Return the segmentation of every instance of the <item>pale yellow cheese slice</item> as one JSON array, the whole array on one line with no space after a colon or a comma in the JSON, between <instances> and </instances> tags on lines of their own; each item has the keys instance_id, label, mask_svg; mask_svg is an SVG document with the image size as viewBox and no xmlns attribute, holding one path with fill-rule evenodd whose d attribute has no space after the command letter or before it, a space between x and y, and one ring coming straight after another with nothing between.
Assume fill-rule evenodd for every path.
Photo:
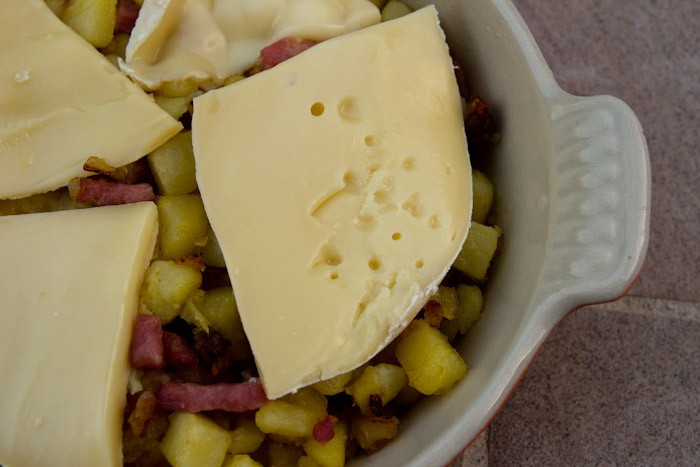
<instances>
[{"instance_id":1,"label":"pale yellow cheese slice","mask_svg":"<svg viewBox=\"0 0 700 467\"><path fill-rule=\"evenodd\" d=\"M193 138L199 186L209 219L223 251L243 321L268 397L275 398L308 384L351 370L371 358L407 325L444 277L467 235L471 211L471 176L459 96L449 55L434 7L428 7L402 18L323 42L272 69L194 99Z\"/></svg>"},{"instance_id":2,"label":"pale yellow cheese slice","mask_svg":"<svg viewBox=\"0 0 700 467\"><path fill-rule=\"evenodd\" d=\"M58 188L74 177L88 175L81 168L90 155L100 157L113 166L120 166L137 160L178 132L182 126L156 105L148 95L124 76L97 51L57 18L42 0L3 1L0 19L0 199L17 198Z\"/></svg>"},{"instance_id":3,"label":"pale yellow cheese slice","mask_svg":"<svg viewBox=\"0 0 700 467\"><path fill-rule=\"evenodd\" d=\"M153 203L145 202L137 204L94 208L82 210L0 217L0 257L2 261L0 292L2 303L0 336L0 464L9 467L36 466L122 466L121 430L128 375L128 351L141 281L153 250L157 228L157 211Z\"/></svg>"},{"instance_id":4,"label":"pale yellow cheese slice","mask_svg":"<svg viewBox=\"0 0 700 467\"><path fill-rule=\"evenodd\" d=\"M189 79L199 83L213 82L219 85L229 76L246 71L254 65L262 48L282 38L293 37L316 40L323 40L378 23L381 16L376 6L368 0L145 0L126 50L126 60L119 65L125 72L148 89L157 89L165 81Z\"/></svg>"}]
</instances>

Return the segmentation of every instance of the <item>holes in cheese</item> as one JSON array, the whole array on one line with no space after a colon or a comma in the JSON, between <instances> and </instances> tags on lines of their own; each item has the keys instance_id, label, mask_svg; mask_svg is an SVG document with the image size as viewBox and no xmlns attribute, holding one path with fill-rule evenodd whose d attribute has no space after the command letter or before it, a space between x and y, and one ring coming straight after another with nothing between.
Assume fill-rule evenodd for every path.
<instances>
[{"instance_id":1,"label":"holes in cheese","mask_svg":"<svg viewBox=\"0 0 700 467\"><path fill-rule=\"evenodd\" d=\"M4 375L0 392L0 463L7 466L72 465L121 466L122 414L126 397L129 345L141 281L153 251L157 226L157 210L152 202L135 204L46 213L0 217L0 256L3 260L3 279L0 283L3 322L0 331L0 374Z\"/></svg>"},{"instance_id":2,"label":"holes in cheese","mask_svg":"<svg viewBox=\"0 0 700 467\"><path fill-rule=\"evenodd\" d=\"M198 182L205 208L226 260L244 326L268 396L274 399L305 385L349 371L371 358L402 330L432 294L459 251L468 231L471 208L471 175L458 92L451 61L434 8L428 7L405 17L323 42L271 69L195 99L192 130Z\"/></svg>"},{"instance_id":3,"label":"holes in cheese","mask_svg":"<svg viewBox=\"0 0 700 467\"><path fill-rule=\"evenodd\" d=\"M32 194L46 192L66 185L70 178L89 175L81 167L90 156L98 156L113 167L120 167L139 159L178 132L183 127L157 106L141 89L120 73L96 50L60 21L42 0L19 0L4 3L0 24L0 106L0 199L25 197Z\"/></svg>"}]
</instances>

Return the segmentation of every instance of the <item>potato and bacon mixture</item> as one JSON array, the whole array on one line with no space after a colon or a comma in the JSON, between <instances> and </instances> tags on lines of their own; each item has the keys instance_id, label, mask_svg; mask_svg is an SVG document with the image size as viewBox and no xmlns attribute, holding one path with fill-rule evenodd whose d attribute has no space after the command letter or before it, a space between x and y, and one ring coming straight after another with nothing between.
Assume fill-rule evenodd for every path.
<instances>
[{"instance_id":1,"label":"potato and bacon mixture","mask_svg":"<svg viewBox=\"0 0 700 467\"><path fill-rule=\"evenodd\" d=\"M398 435L400 415L424 396L443 394L467 374L467 365L452 345L479 320L484 300L482 289L492 259L498 249L501 232L489 217L495 189L482 171L473 170L473 217L467 240L440 288L406 330L373 360L355 370L306 387L276 400L267 400L241 322L223 256L207 218L197 187L191 134L192 98L209 90L187 81L166 81L153 95L156 103L185 126L183 131L143 158L125 167L112 167L97 157L86 160L84 168L95 176L72 180L66 188L22 199L0 201L0 215L4 215L150 201L157 204L160 228L156 251L143 282L130 353L132 369L123 422L124 465L225 466L340 466L360 454L376 452ZM102 52L115 65L122 59L142 2L132 0L45 0L57 16ZM498 136L485 102L469 93L460 65L455 63L472 163L478 164L488 158ZM302 38L286 38L261 50L258 63L246 73L229 76L224 86L271 67L315 44ZM382 11L382 22L411 12L402 2L372 0Z\"/></svg>"}]
</instances>

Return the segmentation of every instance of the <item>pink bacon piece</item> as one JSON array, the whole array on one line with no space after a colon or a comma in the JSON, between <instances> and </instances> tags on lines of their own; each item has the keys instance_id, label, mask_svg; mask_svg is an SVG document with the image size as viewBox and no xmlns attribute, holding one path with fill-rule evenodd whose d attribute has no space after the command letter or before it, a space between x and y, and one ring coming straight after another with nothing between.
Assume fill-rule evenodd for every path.
<instances>
[{"instance_id":1,"label":"pink bacon piece","mask_svg":"<svg viewBox=\"0 0 700 467\"><path fill-rule=\"evenodd\" d=\"M152 186L148 183L130 184L126 184L115 182L102 178L85 178L80 181L80 188L76 197L76 201L97 206L128 204L143 201L154 201L155 197Z\"/></svg>"},{"instance_id":2,"label":"pink bacon piece","mask_svg":"<svg viewBox=\"0 0 700 467\"><path fill-rule=\"evenodd\" d=\"M161 325L161 321L158 316L138 315L136 320L132 337L130 352L131 363L135 368L150 369L162 369L164 365L163 331Z\"/></svg>"},{"instance_id":3,"label":"pink bacon piece","mask_svg":"<svg viewBox=\"0 0 700 467\"><path fill-rule=\"evenodd\" d=\"M253 378L247 382L234 384L222 383L210 385L201 385L193 383L169 384L162 385L159 389L157 395L159 405L164 409L173 411L196 412L215 410L222 410L230 412L245 412L256 409L263 405L267 400L262 384L258 378Z\"/></svg>"},{"instance_id":4,"label":"pink bacon piece","mask_svg":"<svg viewBox=\"0 0 700 467\"><path fill-rule=\"evenodd\" d=\"M116 22L114 31L117 33L131 33L139 14L140 8L138 5L131 0L119 0L117 5L116 16Z\"/></svg>"},{"instance_id":5,"label":"pink bacon piece","mask_svg":"<svg viewBox=\"0 0 700 467\"><path fill-rule=\"evenodd\" d=\"M264 70L269 69L317 44L317 42L309 39L284 38L262 49L260 53L260 59Z\"/></svg>"},{"instance_id":6,"label":"pink bacon piece","mask_svg":"<svg viewBox=\"0 0 700 467\"><path fill-rule=\"evenodd\" d=\"M330 415L317 422L313 429L313 438L322 445L324 445L334 437L334 428L333 421Z\"/></svg>"}]
</instances>

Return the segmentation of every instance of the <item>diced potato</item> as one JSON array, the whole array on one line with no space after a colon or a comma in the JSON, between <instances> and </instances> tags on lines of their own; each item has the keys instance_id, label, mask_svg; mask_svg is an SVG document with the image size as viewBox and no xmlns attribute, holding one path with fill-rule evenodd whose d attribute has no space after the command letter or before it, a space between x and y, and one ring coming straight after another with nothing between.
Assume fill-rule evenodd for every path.
<instances>
[{"instance_id":1,"label":"diced potato","mask_svg":"<svg viewBox=\"0 0 700 467\"><path fill-rule=\"evenodd\" d=\"M232 288L228 286L207 290L200 306L200 311L204 316L212 328L219 332L231 342L235 342L245 338L245 334L242 325Z\"/></svg>"},{"instance_id":2,"label":"diced potato","mask_svg":"<svg viewBox=\"0 0 700 467\"><path fill-rule=\"evenodd\" d=\"M372 411L370 407L370 395L380 395L383 406L393 399L408 381L406 374L402 368L398 366L384 363L374 366L370 366L366 367L363 373L351 386L346 389L346 392L352 396L355 403L365 415L372 415Z\"/></svg>"},{"instance_id":3,"label":"diced potato","mask_svg":"<svg viewBox=\"0 0 700 467\"><path fill-rule=\"evenodd\" d=\"M154 98L155 103L174 118L179 119L188 109L188 107L192 100L193 95L188 95L177 97L166 97L168 96L155 95Z\"/></svg>"},{"instance_id":4,"label":"diced potato","mask_svg":"<svg viewBox=\"0 0 700 467\"><path fill-rule=\"evenodd\" d=\"M195 163L192 144L191 131L185 131L176 135L157 148L148 155L147 159L161 195L182 195L190 193L197 189L197 183L195 173Z\"/></svg>"},{"instance_id":5,"label":"diced potato","mask_svg":"<svg viewBox=\"0 0 700 467\"><path fill-rule=\"evenodd\" d=\"M44 0L46 4L53 12L57 17L61 17L67 6L67 0Z\"/></svg>"},{"instance_id":6,"label":"diced potato","mask_svg":"<svg viewBox=\"0 0 700 467\"><path fill-rule=\"evenodd\" d=\"M117 0L70 0L61 17L64 22L91 44L96 47L101 48L107 46L113 38L113 34L116 22L116 10Z\"/></svg>"},{"instance_id":7,"label":"diced potato","mask_svg":"<svg viewBox=\"0 0 700 467\"><path fill-rule=\"evenodd\" d=\"M449 320L455 318L457 314L457 310L458 306L456 290L452 287L447 287L441 285L436 293L429 299L424 308L424 315L426 320L434 327L439 327L443 318Z\"/></svg>"},{"instance_id":8,"label":"diced potato","mask_svg":"<svg viewBox=\"0 0 700 467\"><path fill-rule=\"evenodd\" d=\"M170 416L170 425L160 445L160 449L173 467L219 467L224 460L228 447L232 441L229 432L220 427L204 415L180 412L176 412Z\"/></svg>"},{"instance_id":9,"label":"diced potato","mask_svg":"<svg viewBox=\"0 0 700 467\"><path fill-rule=\"evenodd\" d=\"M352 430L354 437L360 446L366 451L370 453L377 451L386 445L388 441L396 437L398 433L398 427L399 420L395 417L388 418L378 417L369 417L361 416L353 419L352 424Z\"/></svg>"},{"instance_id":10,"label":"diced potato","mask_svg":"<svg viewBox=\"0 0 700 467\"><path fill-rule=\"evenodd\" d=\"M231 75L224 79L223 86L227 86L242 80L245 79L245 75L238 73Z\"/></svg>"},{"instance_id":11,"label":"diced potato","mask_svg":"<svg viewBox=\"0 0 700 467\"><path fill-rule=\"evenodd\" d=\"M211 228L207 232L206 237L207 239L205 244L200 248L199 255L207 266L218 267L226 267L225 260L218 241L215 234Z\"/></svg>"},{"instance_id":12,"label":"diced potato","mask_svg":"<svg viewBox=\"0 0 700 467\"><path fill-rule=\"evenodd\" d=\"M231 431L231 436L232 440L228 450L229 453L234 454L246 454L255 452L260 446L265 439L265 435L257 426L253 420L242 419L236 424L236 428Z\"/></svg>"},{"instance_id":13,"label":"diced potato","mask_svg":"<svg viewBox=\"0 0 700 467\"><path fill-rule=\"evenodd\" d=\"M0 200L0 216L42 212L58 211L78 208L80 205L71 198L67 189L63 188L53 191L29 196L25 198Z\"/></svg>"},{"instance_id":14,"label":"diced potato","mask_svg":"<svg viewBox=\"0 0 700 467\"><path fill-rule=\"evenodd\" d=\"M459 310L457 319L459 327L459 332L463 334L467 333L475 323L479 320L484 301L482 292L477 286L461 284L457 286L457 294L459 301Z\"/></svg>"},{"instance_id":15,"label":"diced potato","mask_svg":"<svg viewBox=\"0 0 700 467\"><path fill-rule=\"evenodd\" d=\"M299 460L297 464L297 467L322 467L321 464L320 464L310 457L308 456L302 456Z\"/></svg>"},{"instance_id":16,"label":"diced potato","mask_svg":"<svg viewBox=\"0 0 700 467\"><path fill-rule=\"evenodd\" d=\"M101 52L106 55L108 54L112 54L125 59L126 49L130 36L131 35L124 33L118 33L120 34L115 34L109 44L105 47L101 49Z\"/></svg>"},{"instance_id":17,"label":"diced potato","mask_svg":"<svg viewBox=\"0 0 700 467\"><path fill-rule=\"evenodd\" d=\"M347 429L343 423L335 421L334 424L334 434L333 438L324 444L319 443L313 437L306 441L303 448L307 455L319 465L325 467L341 467L345 465L345 456L347 437Z\"/></svg>"},{"instance_id":18,"label":"diced potato","mask_svg":"<svg viewBox=\"0 0 700 467\"><path fill-rule=\"evenodd\" d=\"M227 457L221 467L263 467L263 465L256 461L246 454L238 454Z\"/></svg>"},{"instance_id":19,"label":"diced potato","mask_svg":"<svg viewBox=\"0 0 700 467\"><path fill-rule=\"evenodd\" d=\"M204 300L205 294L204 290L198 289L191 293L186 300L183 308L180 313L180 317L192 325L209 332L210 323L201 311L201 305Z\"/></svg>"},{"instance_id":20,"label":"diced potato","mask_svg":"<svg viewBox=\"0 0 700 467\"><path fill-rule=\"evenodd\" d=\"M159 241L162 259L173 259L196 254L197 249L205 240L209 224L200 195L190 194L188 195L174 195L160 196L157 200L157 205L160 225L159 234Z\"/></svg>"},{"instance_id":21,"label":"diced potato","mask_svg":"<svg viewBox=\"0 0 700 467\"><path fill-rule=\"evenodd\" d=\"M185 265L180 265L172 261L153 261L147 270L141 289L139 303L139 312L146 314L154 314L160 316L165 324L178 316L190 294L199 288L202 282L201 272Z\"/></svg>"},{"instance_id":22,"label":"diced potato","mask_svg":"<svg viewBox=\"0 0 700 467\"><path fill-rule=\"evenodd\" d=\"M255 418L256 424L262 432L276 434L288 437L306 437L311 436L314 426L318 421L314 412L300 406L280 400L267 401L256 413Z\"/></svg>"},{"instance_id":23,"label":"diced potato","mask_svg":"<svg viewBox=\"0 0 700 467\"><path fill-rule=\"evenodd\" d=\"M268 452L270 461L270 467L286 467L297 466L299 459L304 455L304 451L299 447L275 442L271 442L268 448Z\"/></svg>"},{"instance_id":24,"label":"diced potato","mask_svg":"<svg viewBox=\"0 0 700 467\"><path fill-rule=\"evenodd\" d=\"M492 227L483 225L477 222L472 222L467 238L453 265L457 269L458 269L477 281L483 281L485 278L492 259L498 246L498 242L501 232L497 227Z\"/></svg>"},{"instance_id":25,"label":"diced potato","mask_svg":"<svg viewBox=\"0 0 700 467\"><path fill-rule=\"evenodd\" d=\"M393 0L389 0L386 4L381 11L381 22L387 21L401 17L411 13L411 9L403 3L399 1Z\"/></svg>"},{"instance_id":26,"label":"diced potato","mask_svg":"<svg viewBox=\"0 0 700 467\"><path fill-rule=\"evenodd\" d=\"M109 54L105 55L105 57L118 71L119 68L119 59L117 55L113 54Z\"/></svg>"},{"instance_id":27,"label":"diced potato","mask_svg":"<svg viewBox=\"0 0 700 467\"><path fill-rule=\"evenodd\" d=\"M447 336L449 341L453 340L457 334L466 334L480 318L484 301L481 289L476 285L459 284L456 288L456 296L458 300L458 309L456 319L442 320L439 327L440 331Z\"/></svg>"},{"instance_id":28,"label":"diced potato","mask_svg":"<svg viewBox=\"0 0 700 467\"><path fill-rule=\"evenodd\" d=\"M157 95L168 97L179 97L192 96L199 88L198 84L190 80L175 80L171 81L165 81L157 91Z\"/></svg>"},{"instance_id":29,"label":"diced potato","mask_svg":"<svg viewBox=\"0 0 700 467\"><path fill-rule=\"evenodd\" d=\"M463 359L449 343L446 336L423 320L413 320L402 335L396 351L396 355L407 375L409 384L422 393L427 395L444 393L456 382L467 374L467 366Z\"/></svg>"},{"instance_id":30,"label":"diced potato","mask_svg":"<svg viewBox=\"0 0 700 467\"><path fill-rule=\"evenodd\" d=\"M423 394L416 389L407 384L402 388L394 399L397 404L405 406L410 406L415 404L423 398Z\"/></svg>"},{"instance_id":31,"label":"diced potato","mask_svg":"<svg viewBox=\"0 0 700 467\"><path fill-rule=\"evenodd\" d=\"M473 202L472 221L477 222L481 224L485 224L493 202L494 190L492 183L483 173L477 170L472 170L473 192Z\"/></svg>"},{"instance_id":32,"label":"diced potato","mask_svg":"<svg viewBox=\"0 0 700 467\"><path fill-rule=\"evenodd\" d=\"M283 396L280 400L296 405L305 409L314 415L316 421L319 421L323 419L328 415L327 411L328 401L326 397L313 387L300 388L297 392Z\"/></svg>"},{"instance_id":33,"label":"diced potato","mask_svg":"<svg viewBox=\"0 0 700 467\"><path fill-rule=\"evenodd\" d=\"M448 341L452 342L459 333L459 323L456 317L450 320L445 320L447 319L441 321L438 327L440 331L448 338Z\"/></svg>"},{"instance_id":34,"label":"diced potato","mask_svg":"<svg viewBox=\"0 0 700 467\"><path fill-rule=\"evenodd\" d=\"M311 386L325 396L329 396L338 394L344 391L346 386L349 382L353 375L353 371L352 371L338 375L329 379L315 383Z\"/></svg>"}]
</instances>

